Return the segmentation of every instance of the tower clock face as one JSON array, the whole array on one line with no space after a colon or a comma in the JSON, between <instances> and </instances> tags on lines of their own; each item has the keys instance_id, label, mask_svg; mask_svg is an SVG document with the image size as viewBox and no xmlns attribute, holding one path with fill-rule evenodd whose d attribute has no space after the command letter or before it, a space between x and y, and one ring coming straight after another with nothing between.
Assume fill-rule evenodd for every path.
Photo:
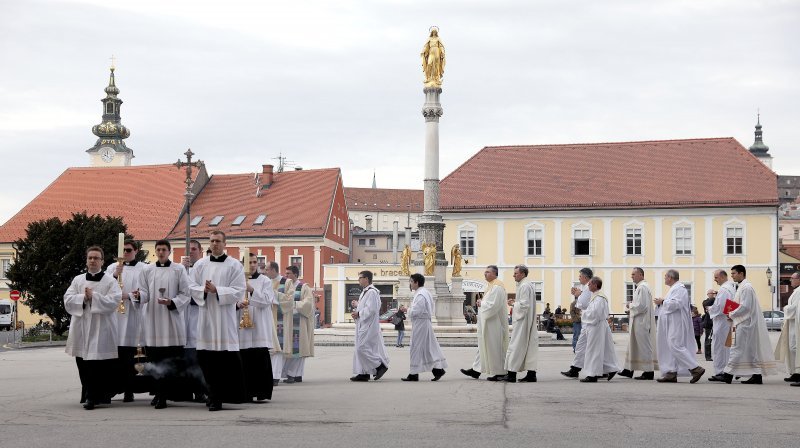
<instances>
[{"instance_id":1,"label":"tower clock face","mask_svg":"<svg viewBox=\"0 0 800 448\"><path fill-rule=\"evenodd\" d=\"M102 147L100 150L100 155L103 161L108 163L112 161L113 160L116 153L114 149L110 147Z\"/></svg>"}]
</instances>

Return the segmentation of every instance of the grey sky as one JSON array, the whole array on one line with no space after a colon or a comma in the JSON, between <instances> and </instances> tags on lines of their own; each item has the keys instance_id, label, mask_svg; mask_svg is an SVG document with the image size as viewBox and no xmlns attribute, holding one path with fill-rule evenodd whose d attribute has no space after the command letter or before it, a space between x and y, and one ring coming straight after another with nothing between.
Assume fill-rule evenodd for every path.
<instances>
[{"instance_id":1,"label":"grey sky","mask_svg":"<svg viewBox=\"0 0 800 448\"><path fill-rule=\"evenodd\" d=\"M800 174L800 158L795 154L800 137L799 2L786 0L603 1L567 0L541 1L230 1L27 1L0 0L0 157L4 184L0 192L0 223L6 221L68 167L88 165L87 149L95 143L90 127L99 123L111 54L117 57L117 84L121 91L123 124L132 130L126 144L135 151L135 165L175 162L189 146L213 173L254 172L281 152L303 168L342 167L346 186L369 187L375 169L379 187L422 188L424 140L422 77L419 54L431 25L437 25L448 56L442 95L440 174L442 178L484 146L719 137L733 136L746 147L752 144L757 108L761 108L764 137L780 174Z\"/></svg>"}]
</instances>

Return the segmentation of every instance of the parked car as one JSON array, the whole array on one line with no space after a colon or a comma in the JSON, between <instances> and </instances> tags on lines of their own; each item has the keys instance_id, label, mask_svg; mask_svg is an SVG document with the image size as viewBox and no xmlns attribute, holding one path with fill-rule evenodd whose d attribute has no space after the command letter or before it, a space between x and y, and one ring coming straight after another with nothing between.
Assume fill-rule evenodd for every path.
<instances>
[{"instance_id":1,"label":"parked car","mask_svg":"<svg viewBox=\"0 0 800 448\"><path fill-rule=\"evenodd\" d=\"M780 330L784 319L784 313L781 311L763 311L764 316L766 324L768 330Z\"/></svg>"},{"instance_id":2,"label":"parked car","mask_svg":"<svg viewBox=\"0 0 800 448\"><path fill-rule=\"evenodd\" d=\"M379 322L382 323L391 323L392 319L397 311L399 311L395 308L388 310L379 316Z\"/></svg>"}]
</instances>

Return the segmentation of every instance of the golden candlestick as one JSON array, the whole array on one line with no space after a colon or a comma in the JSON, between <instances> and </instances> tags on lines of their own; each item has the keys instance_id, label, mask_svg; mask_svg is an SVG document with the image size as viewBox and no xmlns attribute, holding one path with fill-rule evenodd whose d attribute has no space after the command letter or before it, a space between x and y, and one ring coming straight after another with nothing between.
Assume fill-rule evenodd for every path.
<instances>
[{"instance_id":1,"label":"golden candlestick","mask_svg":"<svg viewBox=\"0 0 800 448\"><path fill-rule=\"evenodd\" d=\"M249 277L248 273L250 268L249 265L249 248L243 248L244 254L243 265L244 263L244 273L246 284L244 299L242 303L242 316L239 327L241 329L248 329L253 328L254 324L249 313L249 291L248 293L249 285Z\"/></svg>"},{"instance_id":2,"label":"golden candlestick","mask_svg":"<svg viewBox=\"0 0 800 448\"><path fill-rule=\"evenodd\" d=\"M125 314L126 312L126 306L124 302L124 298L122 296L119 304L117 308L117 312L120 314ZM121 290L123 289L123 284L122 271L118 276L118 283ZM120 259L118 263L121 265L123 264L123 261Z\"/></svg>"}]
</instances>

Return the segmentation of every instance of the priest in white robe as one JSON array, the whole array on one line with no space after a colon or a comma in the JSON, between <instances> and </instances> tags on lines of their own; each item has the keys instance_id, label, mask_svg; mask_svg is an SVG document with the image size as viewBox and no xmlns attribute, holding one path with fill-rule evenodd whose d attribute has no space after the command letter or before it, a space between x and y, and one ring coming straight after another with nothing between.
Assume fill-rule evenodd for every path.
<instances>
[{"instance_id":1,"label":"priest in white robe","mask_svg":"<svg viewBox=\"0 0 800 448\"><path fill-rule=\"evenodd\" d=\"M736 286L724 270L716 270L714 273L714 280L720 287L716 294L714 303L708 310L709 315L712 319L712 355L714 370L714 375L709 378L709 381L724 381L723 371L727 365L729 357L730 349L726 344L731 328L730 322L727 315L723 313L727 300L733 300L736 293Z\"/></svg>"},{"instance_id":2,"label":"priest in white robe","mask_svg":"<svg viewBox=\"0 0 800 448\"><path fill-rule=\"evenodd\" d=\"M671 268L665 275L665 284L670 288L665 298L654 299L654 303L660 306L657 330L657 351L659 367L663 376L656 381L663 383L677 383L678 375L692 375L690 383L696 383L706 371L698 363L695 357L695 351L696 347L690 311L690 299L684 284L679 281L679 272Z\"/></svg>"},{"instance_id":3,"label":"priest in white robe","mask_svg":"<svg viewBox=\"0 0 800 448\"><path fill-rule=\"evenodd\" d=\"M137 261L138 249L136 242L128 240L124 242L123 263L112 263L106 269L105 274L118 280L122 276L122 299L126 308L126 313L117 313L113 316L117 319L117 328L119 340L118 352L119 366L123 379L117 382L121 387L124 402L134 402L134 393L148 392L148 385L141 381L137 381L137 372L134 366L136 362L135 355L137 350L137 346L143 343L142 316L142 308L139 300L135 293L140 289L140 278L142 270L145 264Z\"/></svg>"},{"instance_id":4,"label":"priest in white robe","mask_svg":"<svg viewBox=\"0 0 800 448\"><path fill-rule=\"evenodd\" d=\"M741 384L763 384L763 376L776 372L776 364L764 318L754 289L750 281L746 279L746 268L741 265L736 265L731 268L731 277L738 285L734 301L740 305L728 314L734 328L734 336L728 363L724 370L724 381L730 385L734 376L751 376Z\"/></svg>"},{"instance_id":5,"label":"priest in white robe","mask_svg":"<svg viewBox=\"0 0 800 448\"><path fill-rule=\"evenodd\" d=\"M487 381L502 381L507 373L505 366L505 359L509 343L509 333L507 295L504 285L498 278L498 267L490 264L485 271L484 276L488 283L487 288L479 306L477 331L478 347L478 353L471 369L461 369L462 373L477 379L482 374L488 375Z\"/></svg>"},{"instance_id":6,"label":"priest in white robe","mask_svg":"<svg viewBox=\"0 0 800 448\"><path fill-rule=\"evenodd\" d=\"M638 380L654 380L654 372L658 367L656 352L656 328L652 294L648 284L644 279L644 272L642 268L636 266L631 273L631 278L635 286L632 303L627 304L629 312L629 342L623 369L618 375L633 378L636 370L643 371L642 375L634 378Z\"/></svg>"},{"instance_id":7,"label":"priest in white robe","mask_svg":"<svg viewBox=\"0 0 800 448\"><path fill-rule=\"evenodd\" d=\"M186 343L184 346L184 357L186 365L186 374L188 386L192 391L193 395L193 401L205 403L207 399L206 393L207 389L202 372L197 361L196 341L197 337L197 324L199 316L199 307L196 301L190 298L190 301L183 314L186 325ZM203 258L202 245L196 240L192 239L190 242L189 255L182 257L182 263L186 270L190 286L193 281L193 267L196 262Z\"/></svg>"},{"instance_id":8,"label":"priest in white robe","mask_svg":"<svg viewBox=\"0 0 800 448\"><path fill-rule=\"evenodd\" d=\"M356 310L351 313L356 324L355 331L355 347L353 359L353 370L354 376L349 379L356 382L364 382L369 381L369 376L373 375L374 380L378 380L388 371L389 359L385 349L379 321L380 307L380 293L372 284L373 273L369 271L363 271L359 273L359 283L363 289L359 298Z\"/></svg>"},{"instance_id":9,"label":"priest in white robe","mask_svg":"<svg viewBox=\"0 0 800 448\"><path fill-rule=\"evenodd\" d=\"M445 373L447 363L433 330L432 324L433 308L433 298L429 291L424 287L425 279L423 275L416 273L411 275L409 283L410 288L414 295L408 314L412 327L410 350L410 374L401 380L405 381L419 381L419 373L431 371L433 375L432 381L438 381Z\"/></svg>"},{"instance_id":10,"label":"priest in white robe","mask_svg":"<svg viewBox=\"0 0 800 448\"><path fill-rule=\"evenodd\" d=\"M588 287L588 283L594 275L590 268L582 268L579 272L579 278L580 287L575 287L571 288L571 294L576 298L576 302L575 306L580 310L585 310L588 306L592 294ZM572 364L568 370L560 373L569 378L577 378L584 365L586 345L586 337L583 333L581 323L581 331L574 349L574 356Z\"/></svg>"},{"instance_id":11,"label":"priest in white robe","mask_svg":"<svg viewBox=\"0 0 800 448\"><path fill-rule=\"evenodd\" d=\"M265 274L270 281L274 297L274 301L272 307L272 313L273 323L272 327L273 335L273 345L270 351L270 357L273 379L273 386L277 386L281 380L284 368L284 359L282 351L282 341L283 319L278 320L278 315L282 314L279 307L280 301L285 295L287 278L280 275L278 262L270 261L265 265ZM279 326L281 331L281 337L279 337L278 330Z\"/></svg>"},{"instance_id":12,"label":"priest in white robe","mask_svg":"<svg viewBox=\"0 0 800 448\"><path fill-rule=\"evenodd\" d=\"M240 403L246 399L241 359L239 352L238 325L236 306L245 293L245 275L241 262L225 254L225 233L214 229L210 236L210 255L198 261L194 266L192 283L190 287L192 297L200 307L198 322L197 347L198 361L203 373L208 389L210 411L221 411L223 402Z\"/></svg>"},{"instance_id":13,"label":"priest in white robe","mask_svg":"<svg viewBox=\"0 0 800 448\"><path fill-rule=\"evenodd\" d=\"M289 283L285 293L280 296L281 323L283 336L282 345L283 349L282 354L284 361L283 374L286 383L302 382L306 358L314 357L314 296L310 286L298 278L300 273L297 266L287 266L285 273Z\"/></svg>"},{"instance_id":14,"label":"priest in white robe","mask_svg":"<svg viewBox=\"0 0 800 448\"><path fill-rule=\"evenodd\" d=\"M800 271L795 271L790 278L790 283L794 290L788 300L787 305L783 308L784 314L780 337L776 346L774 355L777 361L784 361L789 376L784 380L800 385L800 357L797 350L797 341L798 329L800 329L800 319L798 319L798 306L800 306Z\"/></svg>"},{"instance_id":15,"label":"priest in white robe","mask_svg":"<svg viewBox=\"0 0 800 448\"><path fill-rule=\"evenodd\" d=\"M536 374L538 358L538 330L536 324L536 300L534 286L528 277L529 269L524 265L517 265L514 269L513 277L517 283L515 300L508 299L508 305L512 307L512 316L513 328L504 366L507 370L506 381L515 383L517 372L526 372L526 376L520 379L519 382L537 382Z\"/></svg>"},{"instance_id":16,"label":"priest in white robe","mask_svg":"<svg viewBox=\"0 0 800 448\"><path fill-rule=\"evenodd\" d=\"M142 270L139 295L144 306L144 333L145 351L148 363L148 374L155 378L153 406L157 409L167 408L167 399L179 401L191 399L191 391L183 377L186 367L184 360L184 346L186 342L186 329L184 313L190 301L188 276L183 265L170 262L171 246L167 240L160 240L155 243L157 261Z\"/></svg>"},{"instance_id":17,"label":"priest in white robe","mask_svg":"<svg viewBox=\"0 0 800 448\"><path fill-rule=\"evenodd\" d=\"M270 279L258 272L258 261L256 255L251 253L248 260L250 277L247 282L247 289L249 296L246 308L253 325L249 328L244 328L240 325L238 330L239 336L240 352L242 360L247 396L251 400L271 400L273 389L273 379L272 365L270 361L270 349L273 345L273 322L272 307L275 302L275 298ZM245 308L245 302L241 301L237 304L239 321L242 322Z\"/></svg>"},{"instance_id":18,"label":"priest in white robe","mask_svg":"<svg viewBox=\"0 0 800 448\"><path fill-rule=\"evenodd\" d=\"M118 334L116 312L122 293L116 280L110 275L105 275L102 271L104 256L102 248L95 246L87 248L87 273L76 276L64 296L64 307L71 317L68 337L65 350L68 355L75 357L82 388L81 402L86 410L93 410L96 405L110 403L110 398L114 393L118 379L115 374L118 355Z\"/></svg>"},{"instance_id":19,"label":"priest in white robe","mask_svg":"<svg viewBox=\"0 0 800 448\"><path fill-rule=\"evenodd\" d=\"M609 308L608 300L601 290L603 282L600 278L595 276L589 282L587 286L592 294L588 305L582 314L582 334L586 333L586 344L584 366L583 370L586 376L580 382L597 382L598 378L605 377L609 381L613 378L619 369L614 348L614 344L610 328L608 324Z\"/></svg>"}]
</instances>

